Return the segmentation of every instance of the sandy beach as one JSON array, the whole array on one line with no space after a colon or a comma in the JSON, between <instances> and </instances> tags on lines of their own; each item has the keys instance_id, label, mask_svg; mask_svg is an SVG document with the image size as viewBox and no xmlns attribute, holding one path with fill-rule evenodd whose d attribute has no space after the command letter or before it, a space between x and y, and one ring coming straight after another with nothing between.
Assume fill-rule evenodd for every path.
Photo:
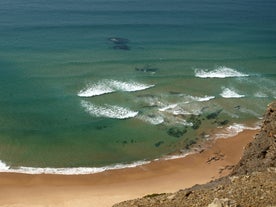
<instances>
[{"instance_id":1,"label":"sandy beach","mask_svg":"<svg viewBox=\"0 0 276 207\"><path fill-rule=\"evenodd\" d=\"M101 173L86 175L47 175L43 174L37 175L33 175L9 173L0 173L0 206L10 206L14 207L25 206L31 207L46 206L64 206L69 207L73 206L92 207L107 207L122 201L135 198L154 193L172 192L198 184L202 184L229 173L232 165L236 164L242 155L244 147L251 141L256 133L256 131L246 130L234 137L225 139L221 139L208 143L209 147L201 152L189 155L183 158L155 161L148 164L133 168L106 171Z\"/></svg>"}]
</instances>

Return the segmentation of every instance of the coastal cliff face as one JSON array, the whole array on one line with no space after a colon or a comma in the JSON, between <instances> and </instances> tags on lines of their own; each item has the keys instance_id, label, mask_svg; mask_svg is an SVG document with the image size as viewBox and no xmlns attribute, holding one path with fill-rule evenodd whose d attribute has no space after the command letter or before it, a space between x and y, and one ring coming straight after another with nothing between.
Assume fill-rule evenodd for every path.
<instances>
[{"instance_id":1,"label":"coastal cliff face","mask_svg":"<svg viewBox=\"0 0 276 207\"><path fill-rule=\"evenodd\" d=\"M232 173L232 175L246 174L251 173L257 171L264 171L270 167L276 167L276 102L269 105L264 116L264 119L262 127L260 131L256 136L253 142L250 143L246 148L243 156L239 163L235 167Z\"/></svg>"},{"instance_id":2,"label":"coastal cliff face","mask_svg":"<svg viewBox=\"0 0 276 207\"><path fill-rule=\"evenodd\" d=\"M276 207L276 123L276 100L273 103L269 105L264 116L263 123L260 132L256 135L254 139L245 149L243 156L230 175L211 182L204 185L197 185L191 188L168 194L156 194L148 195L142 198L124 202L114 205L114 207L181 207L190 207L194 206L201 207L205 206L212 207Z\"/></svg>"}]
</instances>

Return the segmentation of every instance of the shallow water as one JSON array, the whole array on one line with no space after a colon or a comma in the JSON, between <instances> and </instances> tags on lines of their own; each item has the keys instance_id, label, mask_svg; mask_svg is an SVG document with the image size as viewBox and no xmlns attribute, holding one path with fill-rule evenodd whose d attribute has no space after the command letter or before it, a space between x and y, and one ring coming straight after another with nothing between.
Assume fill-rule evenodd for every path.
<instances>
[{"instance_id":1,"label":"shallow water","mask_svg":"<svg viewBox=\"0 0 276 207\"><path fill-rule=\"evenodd\" d=\"M45 1L21 1L0 1L0 75L0 160L12 169L20 166L61 168L72 167L97 167L108 166L118 163L130 163L140 160L150 160L181 149L186 149L197 140L206 138L216 128L234 126L241 124L253 126L262 115L267 104L276 98L276 55L276 17L275 13L276 3L270 0L260 1L181 1L177 0L129 1L101 1L91 0L69 1L61 0L53 2ZM109 37L119 37L128 39L128 43L118 44L110 41Z\"/></svg>"}]
</instances>

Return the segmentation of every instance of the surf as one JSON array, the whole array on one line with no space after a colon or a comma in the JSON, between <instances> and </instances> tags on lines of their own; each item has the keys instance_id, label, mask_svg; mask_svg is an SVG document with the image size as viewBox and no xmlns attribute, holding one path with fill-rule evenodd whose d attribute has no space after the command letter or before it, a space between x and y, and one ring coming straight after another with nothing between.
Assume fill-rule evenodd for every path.
<instances>
[{"instance_id":1,"label":"surf","mask_svg":"<svg viewBox=\"0 0 276 207\"><path fill-rule=\"evenodd\" d=\"M98 106L91 103L87 101L82 100L81 102L81 106L91 115L97 117L103 117L117 119L126 119L134 117L139 114L138 113L138 112L119 106L114 105L110 105L106 104L102 106Z\"/></svg>"},{"instance_id":2,"label":"surf","mask_svg":"<svg viewBox=\"0 0 276 207\"><path fill-rule=\"evenodd\" d=\"M250 75L243 73L242 73L234 69L223 66L222 66L213 70L199 69L195 69L195 76L201 78L222 78L239 77L246 77Z\"/></svg>"},{"instance_id":3,"label":"surf","mask_svg":"<svg viewBox=\"0 0 276 207\"><path fill-rule=\"evenodd\" d=\"M115 92L119 91L128 92L132 92L144 90L145 90L155 86L154 85L150 85L137 82L133 81L126 82L122 81L114 80L102 80L96 83L90 84L89 84L83 89L78 92L78 96L81 97L90 97L97 96L101 95Z\"/></svg>"}]
</instances>

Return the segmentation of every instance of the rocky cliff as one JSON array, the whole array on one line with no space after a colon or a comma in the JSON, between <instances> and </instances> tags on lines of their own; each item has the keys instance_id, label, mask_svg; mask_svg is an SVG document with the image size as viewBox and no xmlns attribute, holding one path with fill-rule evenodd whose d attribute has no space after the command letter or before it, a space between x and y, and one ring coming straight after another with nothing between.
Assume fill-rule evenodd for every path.
<instances>
[{"instance_id":1,"label":"rocky cliff","mask_svg":"<svg viewBox=\"0 0 276 207\"><path fill-rule=\"evenodd\" d=\"M124 202L114 205L114 207L194 207L249 207L276 207L276 101L269 105L264 116L262 128L253 141L246 148L243 156L238 164L234 168L230 175L206 184L204 185L197 185L191 188L179 191L175 193L167 194L155 194L146 196L142 198Z\"/></svg>"}]
</instances>

